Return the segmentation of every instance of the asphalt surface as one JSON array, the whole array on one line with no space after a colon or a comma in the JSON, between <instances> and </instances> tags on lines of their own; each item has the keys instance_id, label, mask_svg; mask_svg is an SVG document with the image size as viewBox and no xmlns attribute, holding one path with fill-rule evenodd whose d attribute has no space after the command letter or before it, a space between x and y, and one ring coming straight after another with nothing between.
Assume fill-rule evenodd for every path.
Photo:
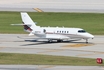
<instances>
[{"instance_id":1,"label":"asphalt surface","mask_svg":"<svg viewBox=\"0 0 104 70\"><path fill-rule=\"evenodd\" d=\"M104 67L102 66L60 66L56 65L58 66L52 65L0 65L0 70L104 70Z\"/></svg>"},{"instance_id":2,"label":"asphalt surface","mask_svg":"<svg viewBox=\"0 0 104 70\"><path fill-rule=\"evenodd\" d=\"M65 56L81 57L86 58L95 58L93 59L99 58L99 57L104 59L104 46L103 48L104 42L104 36L95 36L95 38L93 39L89 39L89 45L88 43L86 47L85 40L78 41L74 41L70 42L66 41L61 43L54 42L52 43L48 43L47 40L34 40L35 36L29 37L27 36L29 35L21 34L0 34L0 52L13 53L19 53L34 54L43 54L50 55ZM18 36L22 38L24 39L22 39L18 38Z\"/></svg>"},{"instance_id":3,"label":"asphalt surface","mask_svg":"<svg viewBox=\"0 0 104 70\"><path fill-rule=\"evenodd\" d=\"M0 0L0 11L20 11L18 12L23 11L32 12L36 12L38 11L33 9L36 8L38 8L45 12L85 12L90 13L88 12L93 13L104 13L104 0L85 0L87 1L83 0L54 0L56 1L50 0L7 0L9 1L4 0Z\"/></svg>"}]
</instances>

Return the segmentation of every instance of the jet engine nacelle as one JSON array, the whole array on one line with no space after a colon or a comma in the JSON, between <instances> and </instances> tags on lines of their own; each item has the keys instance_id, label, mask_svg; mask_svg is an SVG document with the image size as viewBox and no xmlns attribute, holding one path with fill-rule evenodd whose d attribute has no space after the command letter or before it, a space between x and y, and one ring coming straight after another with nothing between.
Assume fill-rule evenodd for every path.
<instances>
[{"instance_id":1,"label":"jet engine nacelle","mask_svg":"<svg viewBox=\"0 0 104 70\"><path fill-rule=\"evenodd\" d=\"M39 37L44 37L42 38L46 37L46 33L45 35L46 30L38 28L39 29L34 29L34 31L30 32L33 34Z\"/></svg>"},{"instance_id":2,"label":"jet engine nacelle","mask_svg":"<svg viewBox=\"0 0 104 70\"><path fill-rule=\"evenodd\" d=\"M35 30L31 32L34 34L45 34L45 30L40 28L36 29L33 29Z\"/></svg>"}]
</instances>

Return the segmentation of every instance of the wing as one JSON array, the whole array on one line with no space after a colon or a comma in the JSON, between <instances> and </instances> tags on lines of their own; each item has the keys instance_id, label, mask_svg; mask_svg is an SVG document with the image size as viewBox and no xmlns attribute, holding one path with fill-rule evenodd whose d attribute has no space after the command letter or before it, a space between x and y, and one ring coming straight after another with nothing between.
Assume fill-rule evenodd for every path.
<instances>
[{"instance_id":1,"label":"wing","mask_svg":"<svg viewBox=\"0 0 104 70\"><path fill-rule=\"evenodd\" d=\"M21 37L17 36L17 38L24 39L49 39L56 40L61 39L61 40L65 39L69 39L69 37L62 35L51 34L47 34L43 37L32 37L34 36L30 37L31 36L27 37ZM30 33L29 35L31 35Z\"/></svg>"},{"instance_id":2,"label":"wing","mask_svg":"<svg viewBox=\"0 0 104 70\"><path fill-rule=\"evenodd\" d=\"M60 35L52 34L46 34L46 36L44 37L32 37L34 36L30 37L31 36L25 37L21 37L17 36L18 38L23 39L29 39L40 40L42 39L47 40L51 40L49 39L54 40L62 40L75 41L81 40L81 38L74 38L74 39L64 35Z\"/></svg>"}]
</instances>

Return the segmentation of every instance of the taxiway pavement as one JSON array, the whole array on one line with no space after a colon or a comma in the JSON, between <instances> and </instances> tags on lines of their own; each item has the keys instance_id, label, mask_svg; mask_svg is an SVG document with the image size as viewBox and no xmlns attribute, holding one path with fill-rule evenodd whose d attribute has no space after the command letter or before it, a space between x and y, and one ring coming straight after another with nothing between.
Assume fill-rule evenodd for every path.
<instances>
[{"instance_id":1,"label":"taxiway pavement","mask_svg":"<svg viewBox=\"0 0 104 70\"><path fill-rule=\"evenodd\" d=\"M64 56L71 56L76 57L91 58L95 58L93 59L99 58L99 57L104 59L104 36L95 36L95 38L94 39L90 39L89 41L89 45L86 46L82 44L85 44L85 40L77 41L69 42L55 43L57 42L51 43L47 43L47 41L39 40L38 41L34 40L35 36L29 37L28 36L27 34L0 34L0 52L11 53L19 53L34 54L42 54L49 55ZM24 38L26 39L21 39L16 36L19 36L23 38ZM28 39L30 38L34 38L32 39ZM82 46L79 46L80 45Z\"/></svg>"},{"instance_id":2,"label":"taxiway pavement","mask_svg":"<svg viewBox=\"0 0 104 70\"><path fill-rule=\"evenodd\" d=\"M104 70L104 67L102 66L65 66L51 65L0 65L0 70Z\"/></svg>"},{"instance_id":3,"label":"taxiway pavement","mask_svg":"<svg viewBox=\"0 0 104 70\"><path fill-rule=\"evenodd\" d=\"M33 9L35 8L38 8L44 11L45 12L85 12L89 13L87 12L98 13L104 13L104 0L85 0L87 1L83 0L54 0L56 1L50 0L7 0L9 1L4 0L0 0L0 11L20 11L18 12L22 11L26 11L29 12L27 11L31 12L29 11L34 12L38 11Z\"/></svg>"}]
</instances>

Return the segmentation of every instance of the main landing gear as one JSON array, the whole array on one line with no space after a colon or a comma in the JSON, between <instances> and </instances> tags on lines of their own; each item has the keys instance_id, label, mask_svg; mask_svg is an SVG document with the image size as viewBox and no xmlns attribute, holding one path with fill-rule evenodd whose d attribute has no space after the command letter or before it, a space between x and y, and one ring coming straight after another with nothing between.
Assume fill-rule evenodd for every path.
<instances>
[{"instance_id":1,"label":"main landing gear","mask_svg":"<svg viewBox=\"0 0 104 70\"><path fill-rule=\"evenodd\" d=\"M52 43L53 42L52 39L48 39L48 43ZM57 40L57 42L63 42L63 40L59 40L61 39Z\"/></svg>"},{"instance_id":2,"label":"main landing gear","mask_svg":"<svg viewBox=\"0 0 104 70\"><path fill-rule=\"evenodd\" d=\"M52 43L52 39L48 39L48 43Z\"/></svg>"},{"instance_id":3,"label":"main landing gear","mask_svg":"<svg viewBox=\"0 0 104 70\"><path fill-rule=\"evenodd\" d=\"M57 42L63 42L63 40L57 40Z\"/></svg>"}]
</instances>

